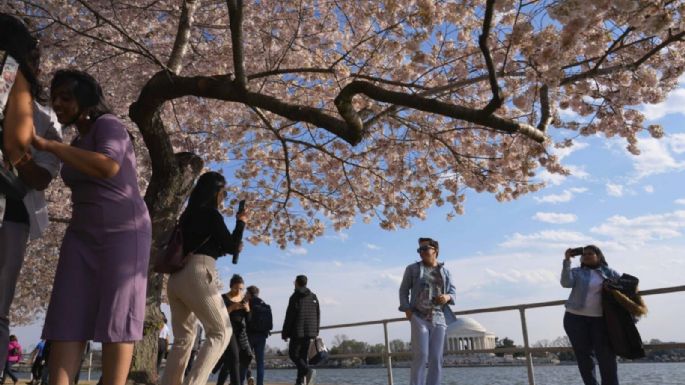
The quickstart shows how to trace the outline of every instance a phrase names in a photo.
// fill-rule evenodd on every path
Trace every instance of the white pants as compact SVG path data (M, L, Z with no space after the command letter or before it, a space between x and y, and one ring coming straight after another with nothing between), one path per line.
M440 385L441 381L444 345L445 343L446 325L434 325L415 314L410 318L411 328L411 338L412 358L410 378L410 385ZM428 364L427 375L426 374L426 362Z
M180 271L170 276L167 287L167 295L171 311L171 321L174 337L173 346L167 358L167 365L161 381L161 385L176 385L182 383L186 385L206 385L209 376L212 369L221 357L229 342L232 334L232 330L227 310L221 297L218 286L218 274L216 268L216 260L208 255L194 254L189 257L187 265ZM187 378L183 379L184 371L190 356L196 333L196 320L200 321L205 331L206 340L202 344L196 359Z

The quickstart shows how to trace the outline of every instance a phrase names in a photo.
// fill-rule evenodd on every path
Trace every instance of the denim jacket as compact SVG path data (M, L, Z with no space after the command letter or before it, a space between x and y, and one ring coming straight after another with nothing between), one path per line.
M584 307L588 291L592 270L593 269L582 267L571 268L571 260L564 259L560 282L562 287L567 288L573 288L565 305L568 308L576 310ZM600 266L599 271L603 279L618 277L621 275L614 270L605 266Z
M423 275L423 262L417 262L407 266L399 290L400 304L399 311L415 310L416 298L419 290L413 290L420 287L420 280ZM449 306L455 304L454 300L456 292L449 272L442 263L438 265L443 281L443 293L450 295L451 299L448 303L443 306L443 312L447 326L456 321L456 318Z

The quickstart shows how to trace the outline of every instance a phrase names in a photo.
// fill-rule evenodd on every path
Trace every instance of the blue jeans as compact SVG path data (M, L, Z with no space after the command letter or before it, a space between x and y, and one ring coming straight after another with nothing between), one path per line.
M411 328L411 336L412 358L410 380L410 385L440 385L441 381L444 345L445 345L446 325L435 325L431 322L425 320L415 314L410 318ZM428 368L426 376L426 363L428 363Z
M268 336L265 334L248 334L250 344L254 351L255 357L257 375L256 380L256 385L264 385L264 361L266 341Z
M616 357L611 348L608 336L604 317L592 317L577 315L572 313L566 312L564 318L564 328L571 342L581 376L585 385L599 385L595 375L595 366L593 357L597 359L600 371L602 385L619 385L617 373L617 364Z

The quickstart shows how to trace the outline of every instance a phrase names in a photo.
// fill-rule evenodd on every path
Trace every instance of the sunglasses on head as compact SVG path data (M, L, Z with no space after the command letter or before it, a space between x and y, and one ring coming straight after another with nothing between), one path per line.
M417 253L419 253L430 250L431 249L435 249L431 246L422 246L417 249Z

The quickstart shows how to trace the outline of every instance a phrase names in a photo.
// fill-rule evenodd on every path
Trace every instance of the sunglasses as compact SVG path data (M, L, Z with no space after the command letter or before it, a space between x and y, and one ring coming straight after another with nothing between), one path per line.
M419 253L427 251L431 249L435 249L434 247L430 246L422 246L417 249L417 253Z

